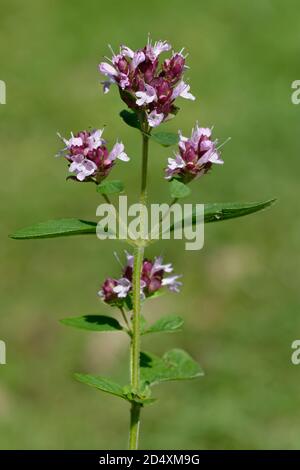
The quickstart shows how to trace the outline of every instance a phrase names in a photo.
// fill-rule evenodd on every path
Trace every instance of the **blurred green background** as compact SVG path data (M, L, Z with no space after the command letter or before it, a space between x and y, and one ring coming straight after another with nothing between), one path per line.
M186 46L190 69L187 73L196 102L181 101L181 110L176 119L164 126L166 130L188 133L197 119L205 126L214 125L214 135L222 139L233 137L223 150L225 165L216 169L193 185L193 200L198 202L253 201L276 197L280 200L271 210L241 219L207 226L205 247L201 252L185 251L183 242L160 243L149 250L148 255L163 253L166 260L174 263L176 272L183 273L184 287L180 295L170 294L147 303L145 314L150 320L168 313L180 314L186 319L182 334L145 337L144 349L159 353L176 346L187 349L201 364L207 373L205 377L195 381L162 385L155 390L160 401L143 412L141 448L226 449L300 448L300 369L290 363L291 342L300 337L299 278L299 135L300 107L291 104L291 82L299 78L299 30L300 8L298 0L233 0L124 2L54 0L34 1L0 0L0 78L7 83L7 105L0 105L1 179L1 300L0 337L7 344L7 365L0 366L0 448L5 449L106 449L127 448L128 406L122 401L75 382L71 375L76 371L102 374L126 381L129 346L121 334L89 333L65 327L57 321L69 315L112 312L97 299L96 293L106 275L118 275L119 267L113 256L113 250L122 252L124 245L114 241L100 242L94 237L79 237L22 242L8 239L8 234L21 227L52 218L67 217L95 219L95 209L100 200L93 187L64 181L67 171L65 162L52 157L62 146L56 135L57 130L65 135L83 128L107 126L105 137L113 141L118 135L132 158L128 166L120 162L114 170L114 178L123 178L133 201L137 196L140 162L140 141L137 132L123 124L117 113L124 107L115 88L106 97L102 94L97 66L110 43L116 50L120 42L137 49L145 43L149 31L154 39L169 39L176 51ZM162 170L171 151L152 143L149 190L151 201L168 201L168 188L162 177Z

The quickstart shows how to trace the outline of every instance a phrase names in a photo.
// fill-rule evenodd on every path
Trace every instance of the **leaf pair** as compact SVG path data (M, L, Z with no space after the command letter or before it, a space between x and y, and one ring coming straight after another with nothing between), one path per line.
M86 315L82 316L65 318L60 321L65 325L70 326L80 329L97 332L107 331L110 332L127 331L115 318L103 315ZM144 322L141 334L143 335L152 333L167 332L174 332L179 330L183 324L183 320L180 316L172 315L168 315L161 318L148 327Z
M70 218L65 219L57 219L39 223L32 226L26 227L18 230L11 235L11 238L18 239L25 239L48 238L75 235L95 234L96 232L97 223L92 221L85 221L80 219ZM231 219L244 216L264 209L272 205L275 201L275 199L270 200L250 203L206 203L204 209L204 222L207 223Z
M75 373L75 378L80 381L103 391L119 397L131 402L135 402L144 405L150 404L155 400L151 398L149 386L167 380L177 380L193 378L201 375L201 371L199 367L188 354L180 350L173 350L165 354L162 358L146 353L142 353L140 359L141 373L141 389L138 393L132 390L130 385L122 386L108 378L86 374ZM103 332L122 331L129 332L115 318L103 315L87 315L78 317L71 317L61 320L64 325L95 332ZM173 315L168 315L161 318L149 326L143 321L141 335L153 333L164 332L174 332L179 330L183 324L183 318Z
M79 381L96 388L102 391L113 395L131 402L136 402L145 405L150 404L155 400L149 396L148 387L162 382L176 380L184 380L193 379L205 375L197 362L193 360L191 356L186 352L180 349L173 349L164 354L162 358L152 354L146 353L141 353L140 362L141 393L132 393L130 386L122 386L108 378L86 374L75 373L75 378Z

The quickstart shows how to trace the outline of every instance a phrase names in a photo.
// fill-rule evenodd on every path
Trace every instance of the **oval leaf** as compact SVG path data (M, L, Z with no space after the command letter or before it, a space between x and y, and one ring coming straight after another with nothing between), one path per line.
M117 180L114 180L110 181L104 181L97 186L97 192L98 192L105 195L114 194L122 192L124 189L124 185L121 181Z
M119 397L127 400L127 398L123 391L123 387L109 379L104 377L87 374L75 373L74 376L77 380L88 385L96 388L102 391Z
M194 361L188 353L180 349L173 349L164 354L164 357L160 358L152 354L145 353L141 353L140 361L141 371L141 379L143 384L153 385L161 382L175 380L183 380L195 378L204 375L202 370L198 363Z
M134 128L141 130L140 122L138 117L136 113L132 111L124 110L123 109L120 113L120 116L127 125Z
M187 197L189 194L190 196L191 191L189 187L183 183L175 179L173 179L169 184L170 190L170 194L172 198L176 198L177 199Z
M99 315L87 315L83 316L66 318L59 321L65 325L70 326L81 329L92 331L122 331L123 328L118 321L114 318L109 316Z
M10 237L16 239L24 239L47 238L66 236L72 235L89 234L94 234L96 230L97 223L73 218L67 219L57 219L39 223L26 228L20 229L13 233Z
M180 330L180 329L184 322L182 318L179 316L172 315L168 315L161 318L149 327L145 326L143 330L142 329L142 334L154 333L161 332L174 332Z
M167 147L178 144L179 138L177 134L169 132L154 132L151 134L151 138L156 142L166 147Z

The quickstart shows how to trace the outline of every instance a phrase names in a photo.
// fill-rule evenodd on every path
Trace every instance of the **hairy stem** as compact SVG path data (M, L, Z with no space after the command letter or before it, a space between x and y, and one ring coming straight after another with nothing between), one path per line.
M135 392L137 392L139 388L139 375L140 337L140 327L141 305L140 287L141 281L141 273L144 251L143 247L136 247L134 253L134 260L132 285L133 295L133 309L132 332L132 365L131 384Z
M142 150L142 171L141 186L141 190L140 201L142 204L146 204L147 196L147 190L146 192L147 184L147 179L148 159L148 152L149 136L145 134L142 134L143 143Z
M140 384L140 323L141 309L140 286L141 271L143 259L144 249L143 247L136 247L134 253L133 282L133 313L132 328L131 351L131 385L134 393L138 393ZM130 418L130 427L129 450L137 450L138 446L139 431L140 411L141 405L132 401L132 404Z
M137 450L138 448L139 431L140 419L140 411L141 405L137 403L132 403L130 413L130 428L129 449L132 450Z
M140 293L141 287L141 273L144 254L144 248L143 243L136 245L134 252L134 261L132 279L133 307L132 331L130 361L131 367L131 386L134 393L138 393L140 386L140 334L141 304L141 297ZM129 447L130 450L138 450L139 429L141 404L132 401L130 416L130 424ZM142 134L143 143L142 148L142 162L141 185L140 204L146 204L147 196L146 188L147 184L148 147L149 138L146 134Z

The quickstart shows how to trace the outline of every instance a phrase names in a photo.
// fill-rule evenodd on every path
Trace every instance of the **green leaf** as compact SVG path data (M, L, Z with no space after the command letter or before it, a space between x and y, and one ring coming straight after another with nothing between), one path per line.
M123 387L109 379L104 377L87 374L75 373L74 375L77 380L88 385L96 388L102 391L127 400L127 396L123 391Z
M267 208L273 204L277 199L272 199L270 200L255 203L209 203L205 204L204 211L204 223L216 222L244 216L260 211ZM192 221L194 225L196 222L196 218L192 217ZM174 226L173 224L169 230L174 230ZM182 222L185 220L183 218ZM178 223L176 225L178 228Z
M156 142L166 147L168 147L177 144L179 140L178 134L173 133L169 132L154 132L151 134L151 138Z
M136 113L133 111L129 111L125 109L120 112L120 116L126 124L130 126L131 127L141 130L140 122L138 117Z
M67 219L57 219L39 223L25 228L20 229L13 233L10 237L16 239L24 239L47 238L66 236L74 235L89 234L95 234L96 232L97 223L73 218Z
M183 183L175 179L173 179L169 184L170 190L170 194L172 198L177 198L175 199L183 198L188 197L186 196L190 195L191 191L189 187Z
M272 199L266 201L247 203L217 203L205 204L204 215L204 219L206 223L220 221L244 216L253 213L260 211L272 205L277 199Z
M149 327L148 328L145 324L143 331L142 329L142 334L145 334L161 332L174 332L180 330L180 329L184 322L182 318L179 316L172 315L168 315L161 318Z
M97 192L98 192L105 195L113 194L122 192L124 189L124 185L122 181L117 180L114 180L110 181L104 181L97 186Z
M180 349L173 349L164 354L163 358L160 358L152 354L145 353L141 353L140 361L141 371L141 379L143 384L153 385L161 382L175 380L183 380L195 378L204 375L204 374L198 363L194 361L188 353Z
M99 315L84 315L86 316L75 317L71 317L60 320L61 323L65 325L70 326L77 328L82 329L93 331L122 331L123 328L118 321L114 318L109 316Z

